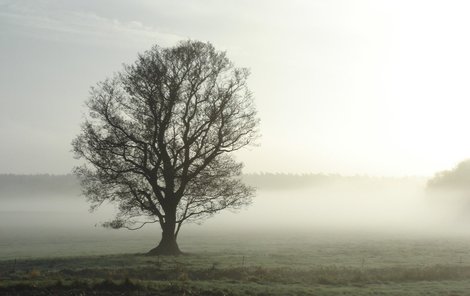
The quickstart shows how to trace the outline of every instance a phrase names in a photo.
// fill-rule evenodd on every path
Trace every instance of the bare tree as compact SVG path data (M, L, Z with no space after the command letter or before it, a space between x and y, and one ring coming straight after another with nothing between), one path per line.
M118 204L120 211L113 221L104 224L109 227L137 229L148 223L159 223L162 230L161 242L148 254L180 254L176 239L183 223L206 218L225 208L238 208L250 203L254 190L241 182L240 177L242 165L233 159L229 153L249 145L258 134L257 129L258 121L251 94L246 85L248 69L234 67L224 52L216 51L211 44L194 41L184 41L174 47L164 48L157 46L139 56L134 64L124 66L123 71L100 83L92 89L87 105L89 111L80 133L72 143L75 157L86 160L82 166L75 168L75 172L80 178L84 194L95 208L106 201Z

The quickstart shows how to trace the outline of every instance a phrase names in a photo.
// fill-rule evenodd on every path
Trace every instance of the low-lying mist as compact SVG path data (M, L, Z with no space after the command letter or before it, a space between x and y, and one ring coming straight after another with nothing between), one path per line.
M360 231L377 233L430 234L445 234L458 233L466 230L470 224L470 207L465 207L470 201L461 193L448 190L436 192L427 189L427 180L423 178L396 178L338 177L308 186L299 186L299 188L261 188L250 207L235 214L225 213L206 222L204 227L211 228L248 229L302 231Z
M470 201L461 191L443 190L430 190L425 178L381 178L326 176L322 175L302 176L276 175L245 175L246 183L259 188L251 206L235 212L222 212L200 224L183 225L180 238L199 236L272 234L281 237L287 233L297 233L314 237L319 233L329 233L337 236L360 233L384 236L388 235L412 237L462 235L470 234ZM94 254L96 243L106 245L109 251L120 252L118 243L113 250L109 241L126 239L133 247L126 247L126 251L145 250L158 242L160 234L159 225L151 225L137 231L103 229L100 224L113 218L115 211L113 205L104 205L95 212L90 212L88 203L71 181L70 188L58 192L51 189L49 194L45 185L35 194L24 188L29 186L26 180L18 190L10 187L8 192L0 192L0 258L19 252L24 255L29 252L28 246L41 244L45 255L52 244L56 248L62 244L62 254L70 254L70 243L81 250L80 254ZM94 247L88 247L91 241Z

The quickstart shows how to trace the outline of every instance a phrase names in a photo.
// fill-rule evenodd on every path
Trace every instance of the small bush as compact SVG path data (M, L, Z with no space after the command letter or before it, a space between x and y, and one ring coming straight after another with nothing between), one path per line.
M32 269L28 274L28 276L30 279L34 279L39 277L41 276L41 272L40 271L36 269Z

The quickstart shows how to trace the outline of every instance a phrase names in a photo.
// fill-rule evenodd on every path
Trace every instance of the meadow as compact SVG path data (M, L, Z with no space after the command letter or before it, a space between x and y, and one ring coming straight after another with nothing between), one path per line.
M110 250L96 244L96 252L101 251L102 255L76 256L73 250L66 256L56 256L52 253L44 257L14 258L4 258L0 262L0 294L5 295L112 295L116 294L123 295L468 295L470 290L470 238L450 236L438 238L434 237L404 237L400 235L382 235L375 233L292 233L230 233L194 234L183 237L180 244L186 255L175 257L150 257L142 253L120 253L108 254ZM126 250L135 249L134 240L116 239L108 243ZM150 244L151 240L143 238L138 242Z
M462 206L451 202L432 201L423 195L423 180L372 179L364 178L332 180L329 176L328 182L318 181L315 186L302 187L300 182L290 187L284 184L278 188L264 186L258 193L251 206L236 213L227 212L216 216L199 225L185 225L178 240L184 255L176 257L149 257L144 254L158 243L161 231L154 225L135 231L116 231L99 227L100 222L113 216L113 207L109 205L93 213L88 212L88 204L74 192L59 192L47 195L48 188L30 190L37 193L14 193L18 185L0 198L0 295L470 295L470 237ZM264 182L277 185L281 182Z

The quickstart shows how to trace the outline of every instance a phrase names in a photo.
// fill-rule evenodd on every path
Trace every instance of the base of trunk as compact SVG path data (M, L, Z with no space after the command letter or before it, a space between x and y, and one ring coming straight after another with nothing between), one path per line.
M147 255L152 256L157 256L161 255L170 256L176 256L184 254L180 251L180 250L176 241L176 239L162 239L157 247L154 248L150 250L147 254Z

